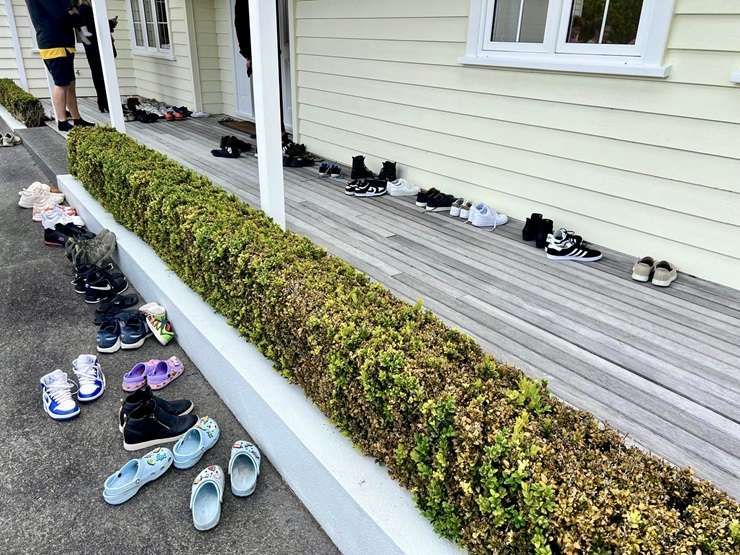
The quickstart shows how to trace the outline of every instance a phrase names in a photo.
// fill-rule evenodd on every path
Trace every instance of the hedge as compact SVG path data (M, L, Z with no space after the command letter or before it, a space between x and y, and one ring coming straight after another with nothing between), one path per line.
M73 129L68 142L70 170L116 219L147 242L171 268L271 360L286 378L300 385L314 402L364 452L386 465L392 475L414 494L417 504L439 533L475 553L548 554L729 554L740 550L740 506L711 485L636 448L625 446L620 435L588 414L566 406L549 394L545 384L527 379L520 370L494 361L471 338L447 327L428 310L402 302L377 283L303 237L282 230L262 214L194 172L108 128Z
M18 86L11 79L0 79L0 105L2 105L17 119L22 122L28 127L38 127L43 125L45 115L43 107L40 101L35 97Z

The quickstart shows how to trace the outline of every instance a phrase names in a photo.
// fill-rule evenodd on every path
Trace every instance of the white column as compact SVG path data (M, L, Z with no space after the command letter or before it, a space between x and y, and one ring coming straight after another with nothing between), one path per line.
M107 8L106 0L93 0L92 4L97 34L97 38L105 84L109 111L112 125L120 132L126 132L114 55Z
M5 0L5 7L8 20L11 41L14 51L20 84L23 89L28 90L28 82L21 48L17 32L16 22L13 9L12 0Z
M286 224L282 157L282 150L280 96L280 85L278 72L277 24L276 3L271 0L249 0L254 96L255 120L256 122L261 209L284 229Z

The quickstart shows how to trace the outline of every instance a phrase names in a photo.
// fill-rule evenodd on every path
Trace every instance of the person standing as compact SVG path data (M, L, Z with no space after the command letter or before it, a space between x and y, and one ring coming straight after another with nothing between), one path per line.
M80 0L77 7L79 15L79 21L82 40L97 96L97 104L100 112L105 113L109 112L108 102L98 43L97 31L94 18L93 10L89 0ZM117 25L117 16L109 21L111 33ZM113 49L114 59L117 55L114 44Z
M69 131L74 126L92 126L80 116L76 96L74 66L75 41L74 26L80 15L64 0L26 0L29 12L35 31L40 55L51 75L54 85L52 89L52 101L59 131ZM72 116L72 124L67 120L67 109Z

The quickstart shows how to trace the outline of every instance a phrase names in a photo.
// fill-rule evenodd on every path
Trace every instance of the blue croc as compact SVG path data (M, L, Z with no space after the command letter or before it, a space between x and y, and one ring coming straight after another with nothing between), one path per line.
M220 465L211 465L200 472L194 481L191 490L190 506L192 513L194 526L197 530L204 531L214 528L220 520L221 506L225 482L225 477Z
M234 495L240 497L245 497L250 495L255 491L257 481L260 471L261 454L255 445L246 441L241 440L234 443L232 447L228 470L230 477L231 488Z
M179 469L187 469L193 467L202 457L205 452L213 447L220 437L220 429L215 421L207 416L200 418L194 427L189 430L186 434L177 441L173 448L174 466Z
M117 472L107 478L104 485L103 497L106 502L113 505L122 504L135 496L144 485L161 477L170 467L173 461L172 452L166 448L157 448L138 459L132 459Z

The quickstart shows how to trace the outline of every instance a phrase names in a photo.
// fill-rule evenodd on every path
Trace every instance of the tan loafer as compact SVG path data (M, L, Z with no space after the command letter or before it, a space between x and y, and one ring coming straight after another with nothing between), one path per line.
M637 261L633 267L632 276L633 280L641 282L649 282L655 269L656 261L651 257L643 257Z
M665 261L661 261L656 264L652 280L653 285L661 287L669 287L677 278L678 273L676 267L669 262Z

